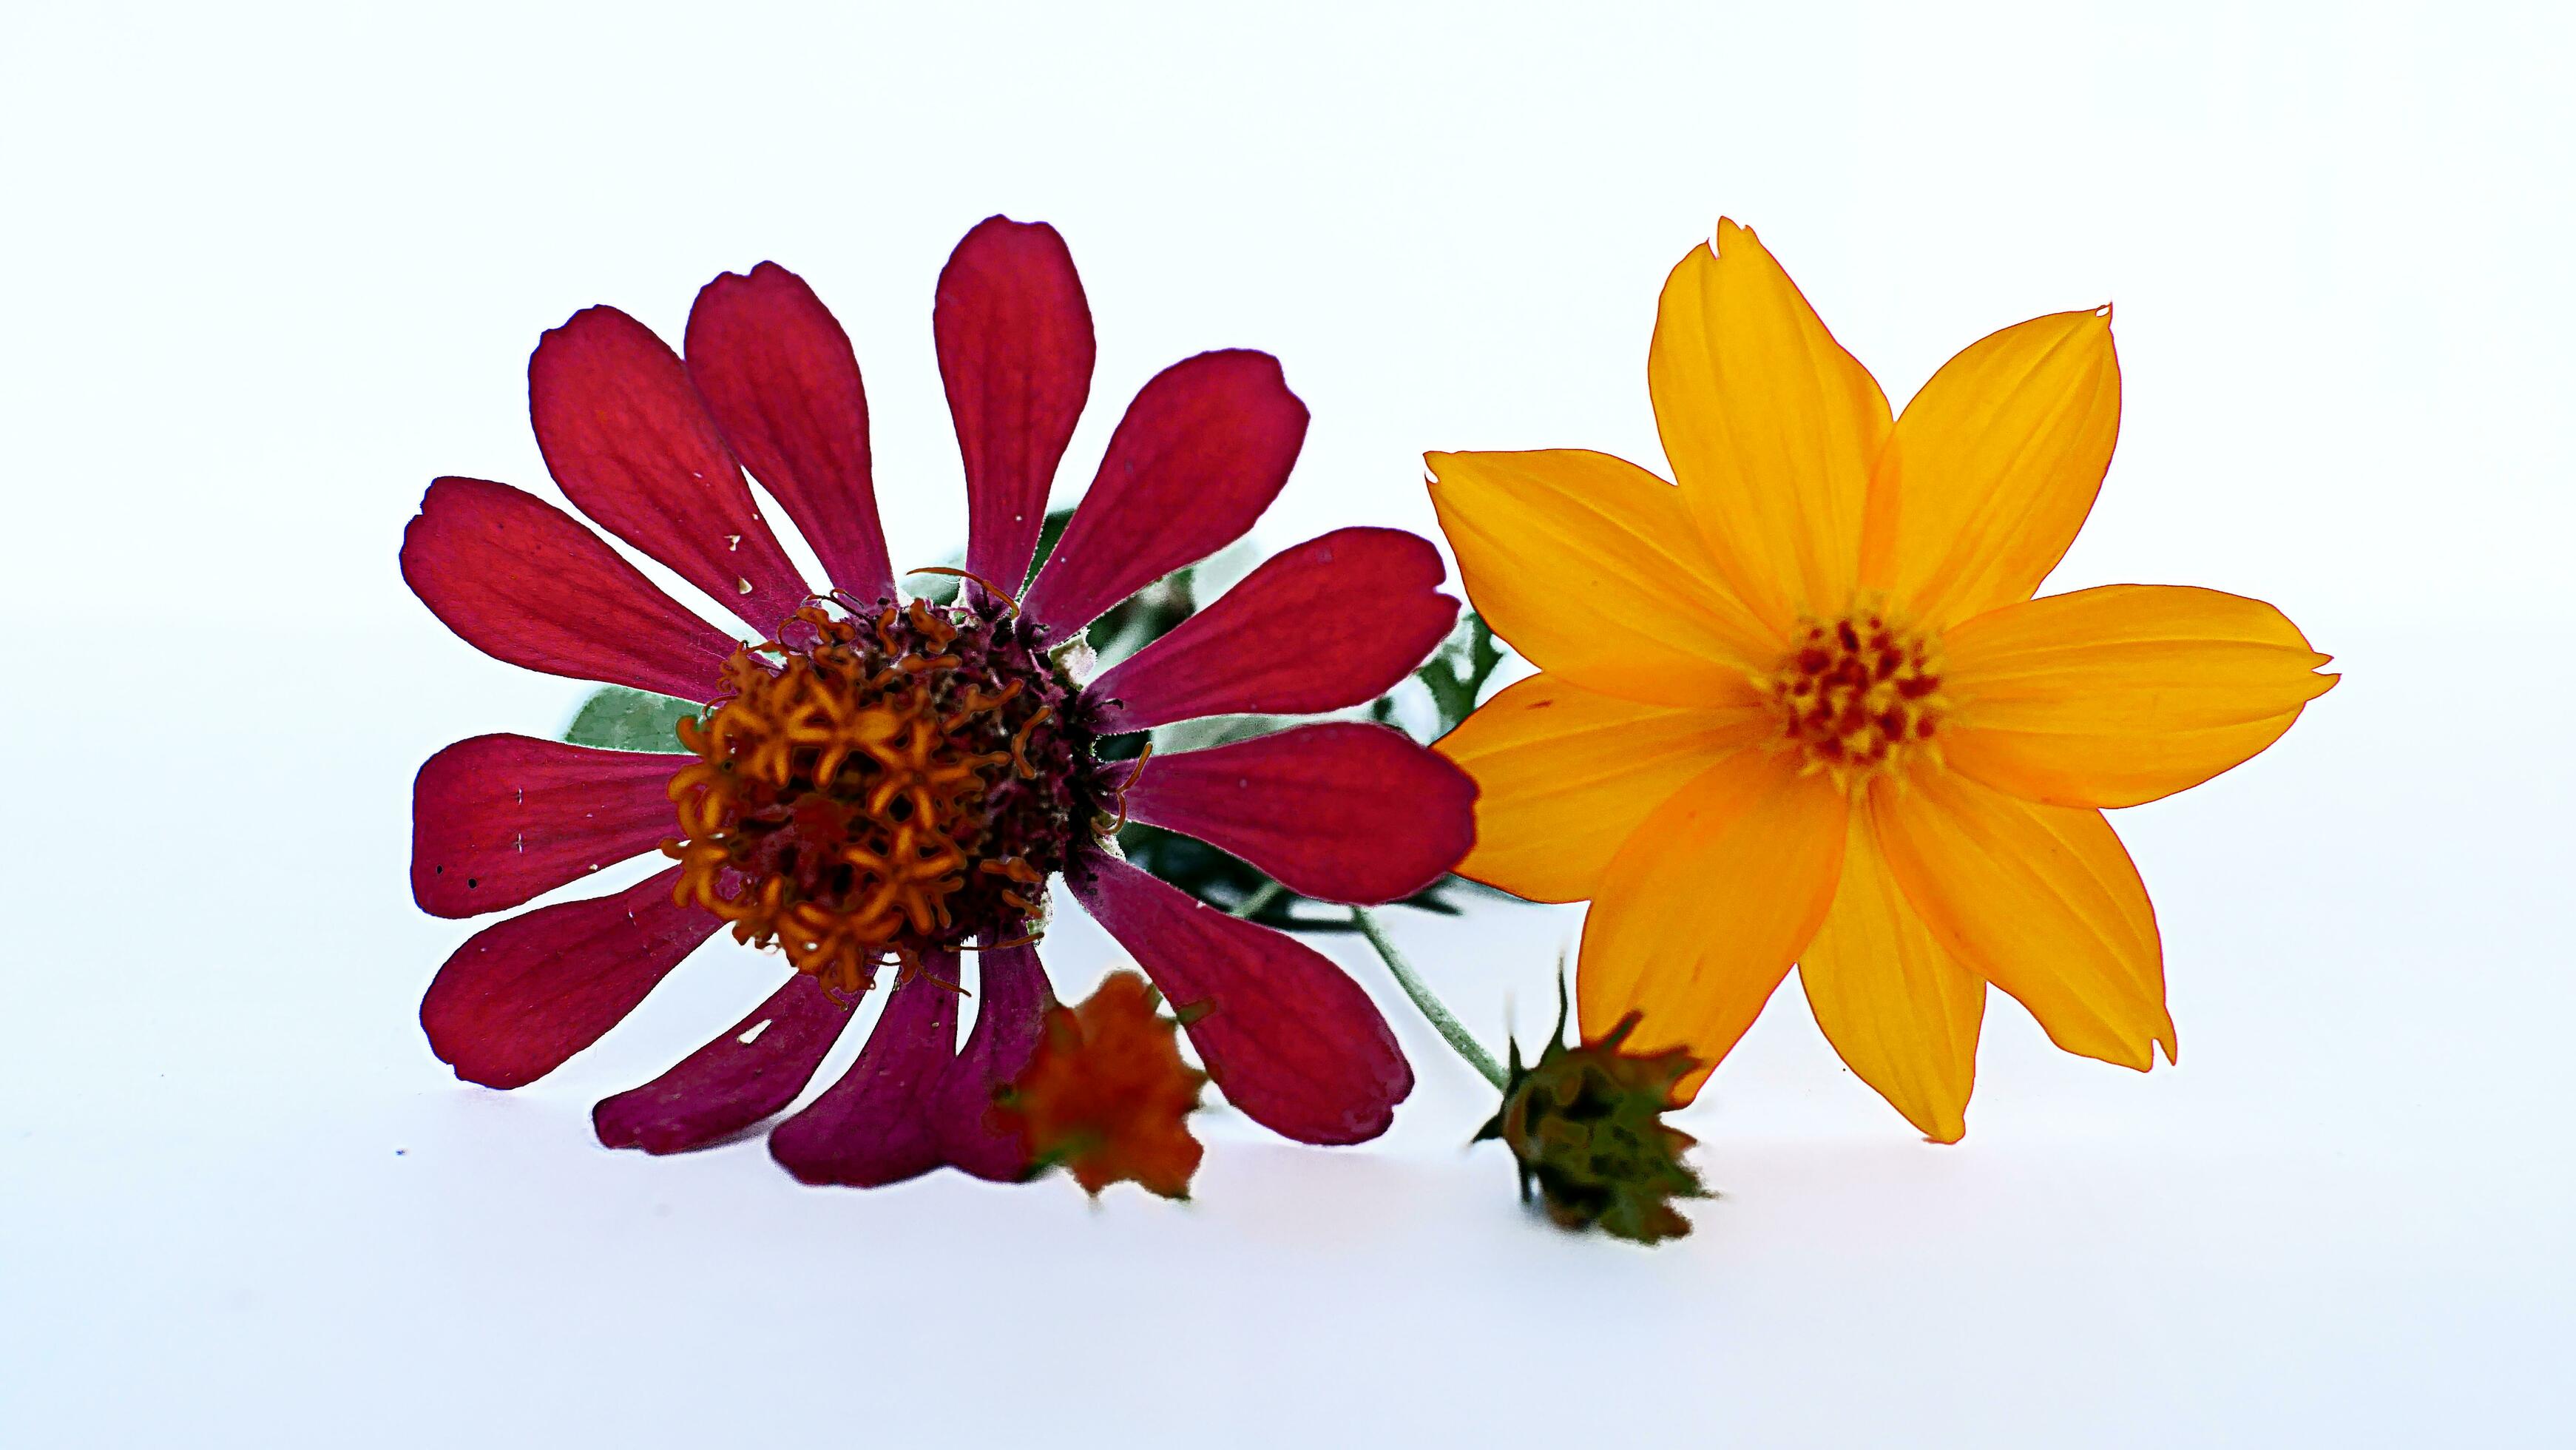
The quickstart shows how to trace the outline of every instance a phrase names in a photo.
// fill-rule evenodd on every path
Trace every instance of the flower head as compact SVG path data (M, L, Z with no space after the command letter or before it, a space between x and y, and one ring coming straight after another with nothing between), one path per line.
M1113 1182L1130 1181L1166 1198L1185 1198L1203 1150L1186 1125L1207 1075L1189 1067L1178 1053L1178 1021L1160 1015L1161 996L1137 972L1113 972L1079 1007L1049 1009L1037 1047L1028 1064L998 1098L993 1114L1022 1142L1030 1162L1042 1167L1061 1164L1095 1197Z
M1639 1018L1631 1012L1601 1038L1566 1047L1566 1006L1561 983L1559 1018L1536 1064L1523 1064L1518 1043L1511 1043L1503 1105L1474 1138L1503 1140L1515 1156L1524 1203L1534 1182L1549 1218L1566 1229L1595 1228L1646 1245L1689 1234L1692 1225L1671 1206L1671 1199L1709 1196L1698 1175L1682 1158L1696 1140L1662 1120L1676 1086L1698 1068L1688 1053L1677 1048L1654 1054L1630 1053L1625 1045Z
M2263 750L2333 681L2297 629L2269 604L2204 589L2125 585L2033 598L2085 519L2111 458L2120 405L2109 308L2045 316L1991 335L1950 360L1895 418L1874 380L1834 339L1752 232L1723 221L1666 283L1649 358L1650 396L1676 484L1608 455L1579 451L1431 454L1432 496L1478 612L1542 672L1493 698L1438 747L1479 781L1479 841L1461 873L1537 900L1592 900L1577 975L1582 1030L1600 1037L1635 1012L1639 1045L1687 1050L1702 1065L1676 1089L1685 1100L1746 1030L1795 963L1820 1026L1848 1065L1932 1139L1961 1137L1987 984L2022 1001L2061 1048L2142 1070L2176 1048L2152 906L2102 809L2143 803L2197 784Z
M939 612L917 600L854 618L810 605L788 620L780 641L737 650L725 666L726 691L701 719L682 719L677 735L697 760L667 783L685 835L662 846L682 867L675 893L728 922L738 942L782 947L789 964L845 995L866 991L884 960L911 966L970 937L995 944L1028 935L1050 876L1065 867L1109 802L1095 773L1077 767L1091 740L1066 713L1074 691L1001 606Z
M1201 905L1118 858L1113 833L1130 819L1198 837L1323 900L1401 899L1444 874L1470 843L1472 784L1456 768L1386 728L1330 722L1189 753L1104 759L1102 739L1211 715L1323 713L1367 701L1406 675L1455 619L1432 547L1396 530L1344 529L1286 551L1193 618L1092 680L1080 677L1084 628L1122 600L1239 537L1284 485L1308 419L1270 356L1230 350L1187 358L1146 383L1113 433L1098 475L1044 566L1031 576L1049 489L1092 382L1092 318L1065 245L1051 227L992 218L968 233L940 278L932 330L963 457L970 528L965 589L946 603L899 590L874 505L865 396L849 339L801 279L772 263L718 278L697 296L680 355L623 312L592 307L543 337L530 364L531 418L550 472L576 509L733 611L747 633L722 632L677 604L574 517L516 487L464 478L433 483L402 545L405 580L466 641L511 664L687 700L677 755L598 750L505 734L462 741L429 760L415 784L412 886L424 910L454 918L510 910L618 861L660 850L671 866L624 891L522 911L474 935L443 966L421 1005L431 1047L468 1080L506 1089L541 1077L602 1035L719 928L792 968L767 1001L657 1081L601 1102L594 1118L603 1143L675 1152L743 1130L798 1097L870 989L892 993L855 1068L771 1135L772 1154L807 1181L886 1183L945 1163L1006 1180L1029 1167L1021 1143L986 1120L993 1091L1030 1061L1050 994L1034 950L1060 878L1172 998L1203 1006L1188 1028L1217 1085L1252 1118L1303 1142L1352 1143L1383 1132L1412 1075L1368 996L1310 947ZM749 491L745 470L773 496L830 576L820 590L799 576ZM956 1024L964 951L977 953L978 1022L961 1047Z

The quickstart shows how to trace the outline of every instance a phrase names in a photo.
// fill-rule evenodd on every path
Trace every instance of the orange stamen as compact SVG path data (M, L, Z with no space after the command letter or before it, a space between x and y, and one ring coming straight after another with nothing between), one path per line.
M1143 769L1153 752L1153 745L1149 740L1135 761L1131 770L1116 790L1113 798L1116 809L1115 821L1104 834L1114 835L1126 825L1128 820L1127 793L1141 776Z
M942 566L926 566L909 571L906 577L919 574L933 574L955 577L975 582L1008 607L1008 616L1016 616L1020 611L1020 604L1016 595L983 576L961 568Z

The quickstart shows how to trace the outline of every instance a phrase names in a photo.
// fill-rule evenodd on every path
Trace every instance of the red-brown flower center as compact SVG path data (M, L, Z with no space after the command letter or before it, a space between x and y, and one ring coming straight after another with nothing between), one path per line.
M682 865L675 897L715 912L744 944L781 947L791 964L839 993L863 992L886 962L909 970L927 950L953 950L971 938L992 945L1027 936L1043 911L1046 879L1097 826L1080 767L1092 755L1088 735L1066 718L1073 692L1032 634L1001 609L937 608L920 601L855 617L811 604L783 625L779 640L737 650L725 667L725 691L704 716L680 723L680 742L697 757L670 781L682 833L662 849Z
M1937 638L1908 628L1879 607L1858 606L1829 621L1803 620L1799 640L1770 678L1768 690L1781 722L1775 746L1797 752L1804 772L1824 771L1847 790L1918 761L1938 761L1937 731L1949 704L1942 694Z

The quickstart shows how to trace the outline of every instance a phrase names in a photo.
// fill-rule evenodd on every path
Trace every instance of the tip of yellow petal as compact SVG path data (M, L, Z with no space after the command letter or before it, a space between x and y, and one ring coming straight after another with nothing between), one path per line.
M1890 1103L1922 1135L1925 1142L1943 1146L1955 1145L1964 1138L1966 1129L1964 1114L1966 1103L1962 1101L1955 1105L1920 1103L1910 1106L1898 1105L1890 1098Z
M2319 654L2314 657L2310 667L2312 674L2310 678L2311 690L2306 699L2311 701L2320 697L2335 687L2344 676L2339 672L2327 673L2322 671L2322 666L2332 661L2332 656Z

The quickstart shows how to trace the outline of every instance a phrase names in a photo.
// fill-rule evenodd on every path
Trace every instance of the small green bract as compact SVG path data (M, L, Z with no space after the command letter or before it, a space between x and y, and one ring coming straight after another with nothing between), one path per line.
M1503 1105L1472 1141L1502 1139L1516 1156L1522 1200L1528 1203L1534 1182L1548 1217L1566 1229L1596 1228L1645 1245L1689 1234L1692 1225L1671 1206L1671 1199L1712 1197L1682 1155L1696 1139L1662 1121L1674 1086L1698 1067L1697 1061L1680 1048L1648 1056L1622 1050L1640 1017L1632 1012L1602 1038L1569 1048L1564 1043L1568 1001L1560 977L1558 1023L1536 1064L1524 1065L1517 1042L1512 1043Z

